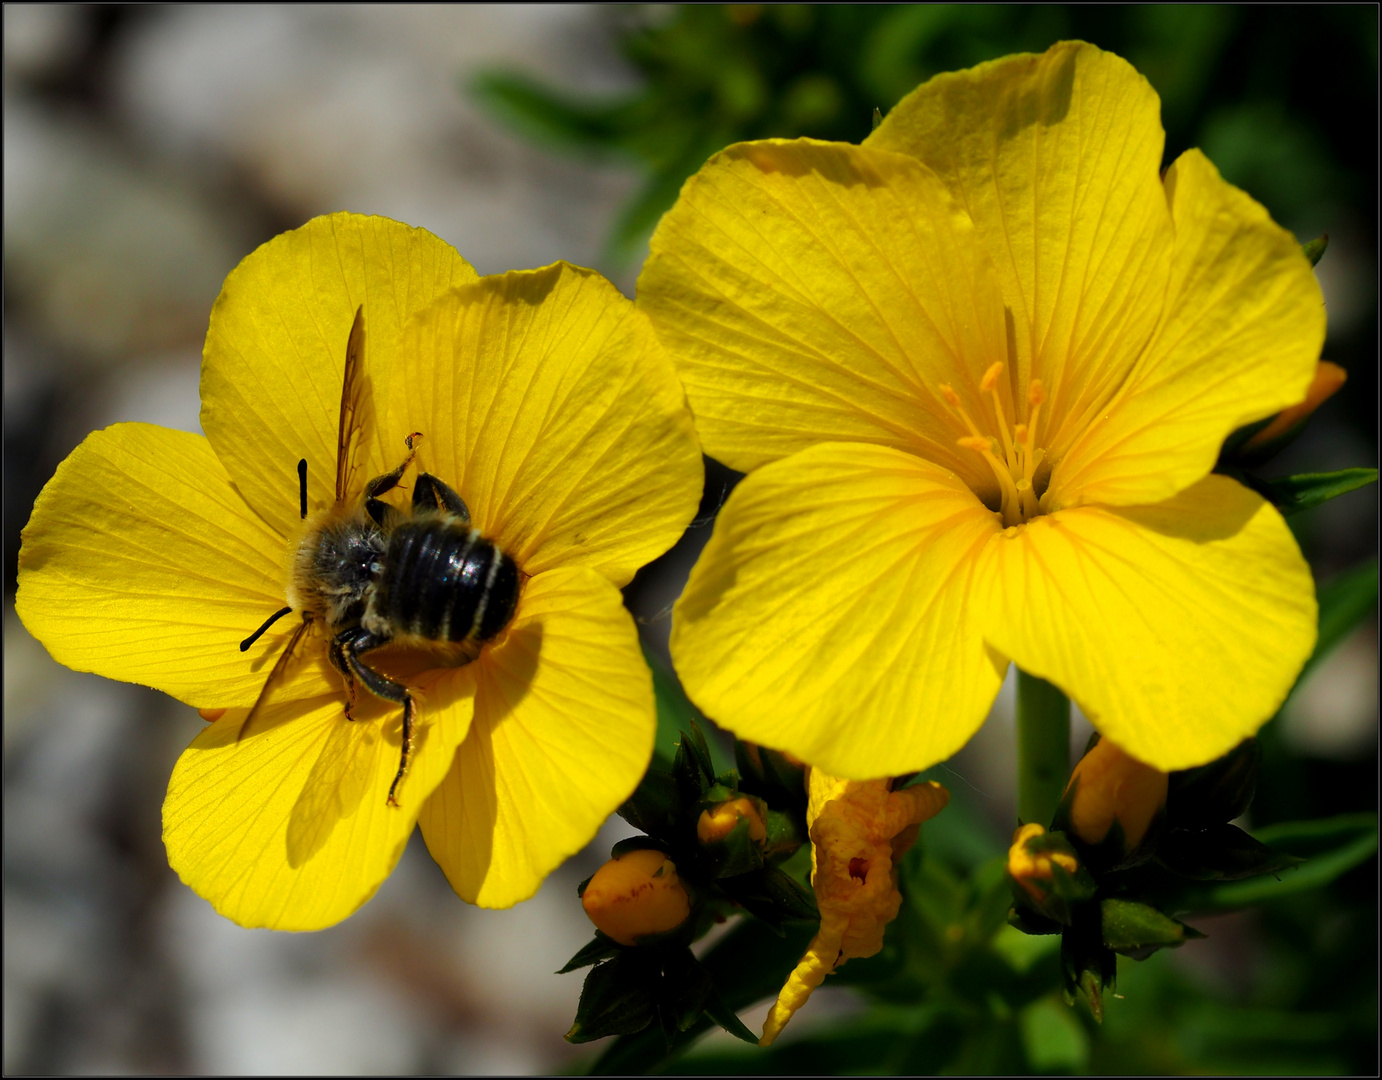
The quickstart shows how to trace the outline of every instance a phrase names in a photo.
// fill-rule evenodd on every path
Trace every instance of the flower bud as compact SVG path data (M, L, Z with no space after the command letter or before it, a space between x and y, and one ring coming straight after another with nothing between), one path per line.
M1059 924L1070 925L1076 905L1092 897L1096 889L1095 881L1082 866L1068 838L1061 832L1047 832L1041 824L1031 823L1020 827L1015 833L1009 852L1007 871L1015 887L1014 894L1017 901Z
M1086 754L1075 767L1067 787L1058 818L1080 842L1091 847L1103 844L1116 822L1122 834L1120 857L1138 848L1167 803L1168 774L1134 759L1107 738L1101 738Z
M1048 895L1053 877L1053 863L1072 875L1078 872L1079 866L1077 857L1067 843L1059 848L1049 843L1033 845L1030 850L1027 843L1035 838L1048 835L1045 828L1039 824L1034 823L1021 826L1015 833L1008 857L1008 873L1038 905Z
M690 915L690 896L677 875L675 865L662 851L643 847L609 861L590 879L581 897L586 914L600 931L621 945L635 945L638 938L671 930L681 925Z
M702 812L697 822L697 836L702 844L715 843L728 837L740 820L747 820L749 839L755 843L766 842L767 832L763 819L758 810L748 798L740 797L722 802L711 809Z
M1342 387L1347 378L1347 373L1341 366L1320 359L1312 382L1303 401L1280 412L1233 451L1232 455L1237 463L1248 465L1260 464L1272 457L1292 440L1315 410Z

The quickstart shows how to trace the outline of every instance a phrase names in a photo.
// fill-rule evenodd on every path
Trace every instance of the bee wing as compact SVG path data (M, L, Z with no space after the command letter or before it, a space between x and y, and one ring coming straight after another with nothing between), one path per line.
M269 698L271 689L280 679L287 669L304 634L310 624L310 620L304 619L293 632L265 682L255 702L236 735L237 744L245 736L260 710Z
M338 507L352 501L363 489L363 462L366 428L373 423L373 401L365 369L365 324L362 304L357 310L348 340L338 426L337 464L335 490L335 500Z

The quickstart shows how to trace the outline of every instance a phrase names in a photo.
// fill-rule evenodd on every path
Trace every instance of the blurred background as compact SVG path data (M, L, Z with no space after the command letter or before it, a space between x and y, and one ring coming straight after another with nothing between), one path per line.
M1376 7L710 6L225 7L4 6L4 1069L7 1073L542 1072L575 1068L592 1053L564 1044L582 977L552 975L591 935L574 890L628 830L617 819L532 900L508 912L482 912L458 901L416 837L396 872L361 913L328 932L297 935L243 930L218 917L167 869L158 810L175 757L203 725L192 710L154 692L66 671L26 634L12 613L18 542L35 497L63 458L90 430L132 419L198 432L198 365L208 314L225 274L259 243L320 213L344 209L395 217L446 238L483 274L565 259L602 270L630 296L651 230L684 181L713 151L742 138L808 135L859 142L872 118L929 75L1078 36L1124 55L1161 94L1169 160L1195 145L1303 241L1328 231L1331 246L1317 270L1330 312L1325 356L1347 367L1350 381L1274 468L1281 474L1377 463L1377 11ZM1376 860L1320 891L1205 924L1211 938L1137 966L1140 1034L1095 1068L1365 1072L1376 1070ZM1262 735L1267 763L1251 824L1377 808L1377 635L1375 614L1316 670ZM1003 848L1014 817L1011 688L980 735L938 775L956 793L952 829L988 855ZM1320 581L1376 556L1378 496L1372 486L1291 520ZM710 529L703 523L627 590L653 653L666 648L666 611ZM860 1005L842 989L815 997L787 1038ZM1234 1022L1168 1025L1198 993ZM735 478L710 469L702 512L708 521Z

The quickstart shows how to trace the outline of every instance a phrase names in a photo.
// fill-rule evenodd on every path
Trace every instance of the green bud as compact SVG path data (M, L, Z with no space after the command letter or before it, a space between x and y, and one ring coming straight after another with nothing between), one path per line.
M1317 238L1302 245L1303 252L1311 263L1312 267L1317 265L1328 247L1329 239L1327 232Z
M1188 939L1204 937L1201 933L1146 904L1124 899L1109 898L1102 901L1100 907L1102 941L1107 948L1135 959L1144 959L1157 949L1178 946Z
M1085 999L1096 1022L1102 1023L1103 1017L1102 998L1105 991L1113 991L1116 981L1116 955L1102 942L1098 908L1092 904L1082 909L1073 925L1062 935L1061 966L1066 1000L1072 1003L1077 995Z

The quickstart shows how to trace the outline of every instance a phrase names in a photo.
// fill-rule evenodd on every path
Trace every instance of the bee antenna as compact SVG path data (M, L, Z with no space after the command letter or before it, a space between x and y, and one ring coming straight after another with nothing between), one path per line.
M291 613L292 609L290 605L282 609L271 616L252 634L240 643L240 651L245 652L279 619ZM301 470L305 473L305 461Z
M297 470L299 478L300 496L300 518L305 519L307 515L307 464L306 459L301 459L297 466Z

